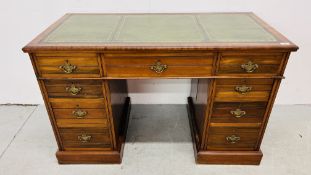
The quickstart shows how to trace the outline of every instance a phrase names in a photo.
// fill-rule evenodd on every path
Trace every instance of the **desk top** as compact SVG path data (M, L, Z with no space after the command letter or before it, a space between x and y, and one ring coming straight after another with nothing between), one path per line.
M91 50L96 49L137 48L193 48L210 49L233 48L246 48L271 47L277 49L287 49L296 50L297 46L292 43L257 17L252 13L200 13L192 14L187 14L67 14L50 27L25 47L23 50L29 52L36 50L47 50L51 49L64 50L73 48Z

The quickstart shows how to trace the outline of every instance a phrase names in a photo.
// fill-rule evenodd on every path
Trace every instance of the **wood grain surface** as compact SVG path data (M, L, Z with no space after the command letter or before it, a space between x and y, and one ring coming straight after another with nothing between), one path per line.
M94 29L100 33L83 33L78 36L69 36L68 32L92 31L89 26L71 27L63 37L57 30L66 29L66 20L76 20L70 17L77 15L85 19L92 16L92 20L107 19L103 14L67 14L23 48L23 52L28 52L43 96L50 120L58 145L57 158L59 163L63 164L80 163L121 163L130 111L130 101L127 88L127 79L191 78L191 91L188 100L188 112L195 155L197 163L218 164L245 164L258 165L262 157L260 146L280 83L282 78L291 52L299 48L252 13L205 13L203 14L165 14L170 19L160 20L160 14L129 14L123 14L130 22L132 18L140 18L144 20L149 16L155 23L149 25L159 24L173 19L182 20L181 15L202 24L202 31L211 31L201 43L196 41L201 35L193 35L192 42L168 42L182 33L177 32L165 37L164 33L159 32L159 37L149 36L141 38L144 33L135 33L128 29L139 26L126 23L127 29L122 29L126 34L120 32L115 22L103 21L100 25L112 24L116 28L111 36L107 32ZM224 31L223 25L238 26L230 20L236 17L243 18L256 27L256 31L261 30L255 35L248 35L245 30L249 28L242 25L240 30L231 28ZM121 42L122 39L128 41L136 37L150 41L162 38L163 42ZM103 40L106 42L72 42L75 37L95 41ZM241 40L257 39L259 42L232 42L237 37ZM176 25L179 21L175 21L166 26L162 26L159 30L165 30ZM243 65L248 64L255 65L253 70L247 71ZM219 26L210 26L204 25L212 20ZM97 34L102 34L111 39L93 37ZM113 34L117 34L118 42L113 42ZM71 93L70 89L79 90L76 94ZM189 40L188 35L176 39L185 39ZM64 42L54 42L60 37ZM99 25L91 21L90 26ZM112 16L117 16L121 14L106 14ZM146 33L154 33L154 28ZM155 71L155 66L163 71ZM112 20L123 20L118 17ZM90 23L87 19L82 23ZM181 32L188 32L187 28ZM236 115L242 111L243 115ZM231 34L240 34L236 36Z

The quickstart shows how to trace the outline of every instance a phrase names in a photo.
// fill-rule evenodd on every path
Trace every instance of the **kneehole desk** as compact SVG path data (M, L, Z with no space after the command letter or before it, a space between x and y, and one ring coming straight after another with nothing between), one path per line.
M260 164L262 154L260 146L270 114L290 53L299 48L261 20L252 13L187 13L185 14L67 14L24 47L23 51L29 54L45 103L58 145L57 158L59 163L63 164L74 163L121 163L124 144L130 110L130 101L127 90L127 79L192 78L191 89L191 94L188 100L188 113L195 153L196 163L217 164Z

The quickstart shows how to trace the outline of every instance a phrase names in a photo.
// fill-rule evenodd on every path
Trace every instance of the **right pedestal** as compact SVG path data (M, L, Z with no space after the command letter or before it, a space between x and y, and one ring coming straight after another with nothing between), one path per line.
M280 80L271 78L236 78L234 79L221 78L217 79L192 79L191 95L188 99L188 113L195 152L196 162L203 164L238 164L259 165L263 155L260 149L262 139L277 90L279 86Z

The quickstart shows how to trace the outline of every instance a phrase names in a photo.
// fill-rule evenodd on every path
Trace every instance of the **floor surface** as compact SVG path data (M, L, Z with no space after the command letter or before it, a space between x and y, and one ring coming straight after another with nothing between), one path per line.
M277 174L288 175L309 175L311 171L311 106L305 105L279 106L274 107L261 148L264 154L262 161L260 166L214 165L196 165L194 159L193 151L186 109L186 105L133 105L132 109L122 165L59 165L55 157L55 152L57 147L48 118L47 113L43 105L38 106L0 106L0 175L109 175L171 175L173 174L184 175L202 174L207 175L220 175L224 174L239 175L273 175Z

